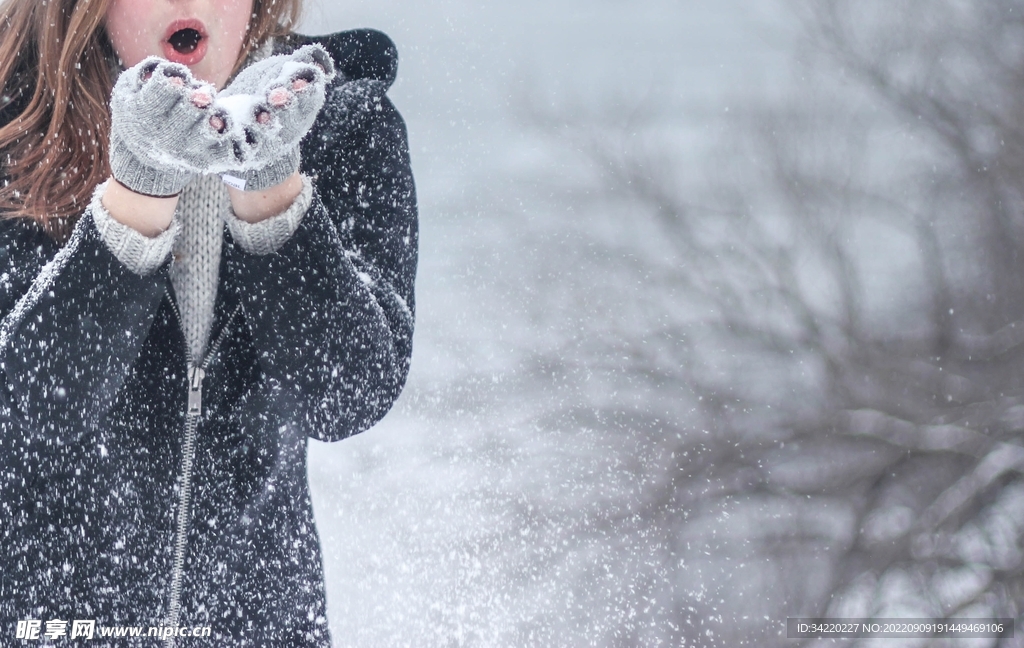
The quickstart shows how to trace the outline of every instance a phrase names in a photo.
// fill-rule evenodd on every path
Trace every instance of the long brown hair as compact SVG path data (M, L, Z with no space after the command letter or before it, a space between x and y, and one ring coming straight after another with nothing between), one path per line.
M107 153L110 122L107 103L116 75L117 58L107 36L103 21L112 0L0 0L0 159L0 215L5 218L28 217L39 221L51 236L63 241L90 198L95 186L110 175ZM252 17L236 68L268 38L289 32L299 17L302 0L254 0Z

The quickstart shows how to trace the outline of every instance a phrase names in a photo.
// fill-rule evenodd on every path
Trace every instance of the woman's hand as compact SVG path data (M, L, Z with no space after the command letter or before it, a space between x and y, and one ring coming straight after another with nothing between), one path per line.
M217 160L208 167L209 172L235 176L229 182L246 191L268 190L283 183L299 169L299 142L312 125L325 100L326 86L334 77L334 64L326 51L320 45L307 45L290 54L273 56L258 62L241 71L232 83L217 94L211 107L211 122L218 126L224 145Z
M216 133L209 124L209 108L215 92L213 86L194 80L188 68L156 57L150 57L120 74L110 102L112 119L110 161L113 176L100 200L113 219L149 237L156 236L170 226L177 204L177 194L209 164Z
M123 186L139 194L158 197L176 196L198 174L204 172L223 146L222 138L211 121L211 106L215 93L213 86L195 79L187 67L155 57L148 57L119 76L112 93L111 104L112 119L110 161L114 178Z

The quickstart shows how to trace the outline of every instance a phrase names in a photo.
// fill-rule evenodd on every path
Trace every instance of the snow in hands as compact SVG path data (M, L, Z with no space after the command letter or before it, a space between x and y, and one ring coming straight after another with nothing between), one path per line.
M327 84L334 78L334 65L326 51L318 45L308 45L291 54L272 56L249 67L218 94L212 85L195 79L187 67L156 57L148 57L119 76L112 95L111 165L115 179L136 192L158 196L174 195L201 173L231 173L243 175L250 189L266 188L282 181L298 168L298 143L312 125L324 101Z

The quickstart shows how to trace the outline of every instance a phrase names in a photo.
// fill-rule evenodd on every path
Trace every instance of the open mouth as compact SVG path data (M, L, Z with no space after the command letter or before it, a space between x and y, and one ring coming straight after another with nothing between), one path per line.
M193 65L202 60L206 53L207 37L204 26L200 21L193 19L175 20L166 30L163 41L164 57L170 61L186 65Z
M202 35L198 30L191 28L185 28L176 31L171 35L168 41L175 51L181 54L192 54L196 49L202 39Z

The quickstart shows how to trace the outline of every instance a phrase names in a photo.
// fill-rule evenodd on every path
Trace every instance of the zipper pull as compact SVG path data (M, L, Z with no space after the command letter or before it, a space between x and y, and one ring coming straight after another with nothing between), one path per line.
M198 366L190 367L188 406L188 415L193 415L197 416L201 415L202 405L202 382L205 376L204 370Z

